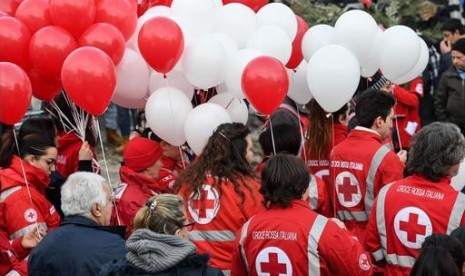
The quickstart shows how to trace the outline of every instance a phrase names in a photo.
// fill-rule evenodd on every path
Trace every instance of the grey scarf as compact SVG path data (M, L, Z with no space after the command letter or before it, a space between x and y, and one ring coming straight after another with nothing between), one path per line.
M191 254L195 252L195 247L193 243L187 240L174 235L159 234L147 229L138 229L132 234L126 242L126 247L129 251L126 256L127 261L144 270L152 273L163 271L174 266Z

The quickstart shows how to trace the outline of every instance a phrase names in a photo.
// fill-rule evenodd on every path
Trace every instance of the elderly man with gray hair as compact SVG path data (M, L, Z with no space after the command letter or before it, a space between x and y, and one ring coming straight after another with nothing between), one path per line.
M125 243L122 237L110 231L112 227L108 227L113 206L111 188L104 178L97 174L85 172L76 172L69 177L61 189L62 209L65 216L60 227L47 235L31 254L28 263L29 275L97 275L102 265L116 258L122 258L126 255Z
M424 239L432 234L448 234L459 226L464 225L465 195L457 191L450 185L451 177L457 174L459 166L465 155L465 139L457 126L451 123L443 123L437 122L424 127L414 138L407 162L406 171L408 177L385 186L380 192L373 207L367 230L365 247L372 255L374 261L387 263L385 275L409 275Z

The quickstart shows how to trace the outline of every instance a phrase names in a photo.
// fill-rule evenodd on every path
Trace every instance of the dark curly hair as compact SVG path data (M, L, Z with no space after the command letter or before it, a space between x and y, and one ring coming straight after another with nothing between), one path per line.
M205 182L206 178L206 174L211 174L214 178L213 186L219 187L220 197L222 193L222 186L232 182L235 191L241 198L241 204L243 205L245 198L243 187L247 188L251 193L252 190L245 180L247 178L256 178L256 174L249 163L246 158L247 148L247 137L250 132L246 126L240 123L227 123L219 126L209 139L202 153L197 161L192 164L176 179L175 186L175 190L178 192L182 185L186 187L183 197L187 199L191 192L194 192L194 196L198 196L199 190ZM204 200L203 193L200 193L200 201Z
M277 154L269 159L261 175L262 179L261 187L259 191L263 196L263 204L265 208L270 208L277 205L282 208L289 207L293 199L301 199L303 195L309 186L310 180L310 175L304 162L299 158L293 155L287 154Z

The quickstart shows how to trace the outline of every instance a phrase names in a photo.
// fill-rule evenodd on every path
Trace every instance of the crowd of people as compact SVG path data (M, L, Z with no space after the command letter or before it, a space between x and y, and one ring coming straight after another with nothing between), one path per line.
M96 152L98 135L92 115L81 119L77 114L86 114L60 94L45 111L45 115L24 120L19 127L0 124L0 275L396 275L465 275L465 194L450 185L465 156L465 29L460 19L447 19L442 24L443 39L437 46L430 44L430 62L423 75L404 85L390 84L378 73L370 79L362 79L355 97L336 112L328 113L313 99L303 108L287 97L276 111L265 121L258 141L262 154L259 166L253 165L253 143L249 127L241 123L220 124L209 138L201 154L193 157L187 145L175 147L143 127L130 135L128 119L135 116L132 110L110 108L106 126L108 138L122 155L118 184L113 187L101 174ZM125 118L119 131L113 116L117 113ZM433 98L434 104L424 105L427 97Z

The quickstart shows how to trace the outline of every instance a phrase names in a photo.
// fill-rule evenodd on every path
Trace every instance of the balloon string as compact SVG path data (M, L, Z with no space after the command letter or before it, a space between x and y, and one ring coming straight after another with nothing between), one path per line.
M22 172L26 185L29 201L32 207L34 206L28 180L26 174L23 162L23 161L20 157L20 163ZM18 140L16 132L14 128L12 130L15 141L16 147L18 154L19 157L20 155L20 153ZM35 228L37 232L38 237L41 237L38 224L36 219L34 222Z
M272 141L273 151L274 155L278 154L276 153L276 149L274 135L272 123L272 121L270 117L270 115L267 115L268 120L270 125L271 137Z
M305 164L307 164L306 146L304 134L302 127L302 126L299 127L301 138L301 143L302 149L304 153L303 155L304 157ZM301 124L300 117L300 112L296 102L296 110L297 112L299 125Z
M182 164L184 170L186 167L185 159L184 158L184 154L182 150L182 146L179 146L178 148L180 153Z
M337 217L336 208L336 193L337 195L336 186L336 178L334 169L335 168L330 165L330 169L332 170L332 173L330 173L330 178L332 175L332 183L334 183L333 203L333 207L334 217L338 218ZM332 113L328 113L327 116L327 118L331 118L331 130L332 148L333 150L335 146L335 130L333 114ZM330 160L331 163L331 158L329 158ZM332 149L331 152L330 154L332 153Z
M396 112L396 108L393 109L394 111L395 124L397 139L398 139L399 149L402 150L403 150L402 143L401 141L399 129L397 116ZM389 88L390 93L392 93L395 97L394 92L394 86L391 85L390 90ZM397 105L397 100L395 106L396 107Z
M100 139L100 145L102 150L102 154L107 177L109 183L113 191L113 187L110 176L105 153L105 149L103 145L103 141L100 127L99 122L97 122L98 135ZM116 216L118 226L122 224L121 223L118 210L116 207L116 202L114 197L112 195L111 199L112 199L113 206Z

